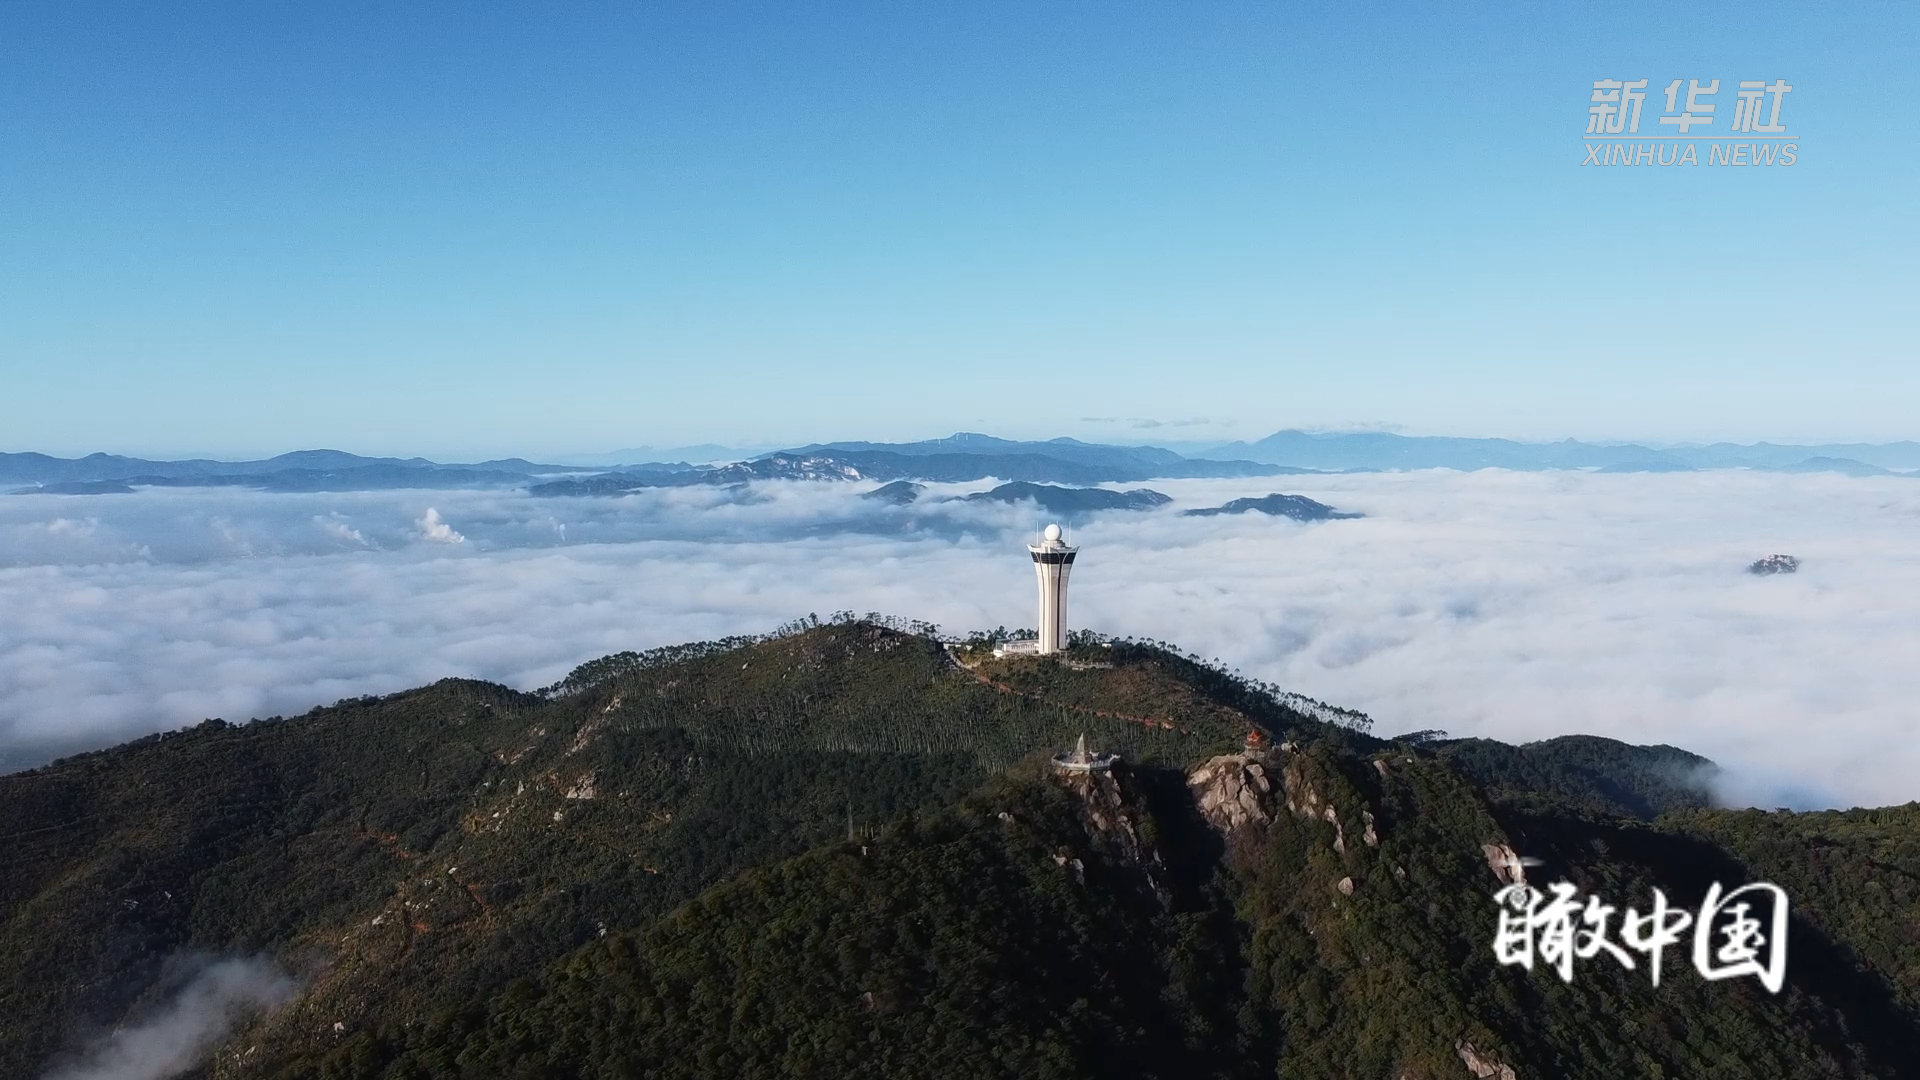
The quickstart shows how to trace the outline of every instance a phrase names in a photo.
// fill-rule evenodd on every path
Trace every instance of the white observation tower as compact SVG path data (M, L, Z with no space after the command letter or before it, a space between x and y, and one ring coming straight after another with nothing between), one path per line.
M1039 634L1036 653L1049 654L1064 650L1066 644L1065 609L1068 577L1078 549L1065 545L1059 524L1050 524L1045 529L1040 543L1029 547L1038 580L1039 596Z

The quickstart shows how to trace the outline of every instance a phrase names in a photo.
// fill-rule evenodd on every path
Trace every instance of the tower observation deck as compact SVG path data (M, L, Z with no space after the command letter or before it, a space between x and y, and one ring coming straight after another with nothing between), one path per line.
M1059 524L1046 526L1040 544L1029 546L1038 581L1039 595L1039 632L1036 653L1047 654L1063 651L1066 645L1065 610L1068 579L1078 549L1065 545Z

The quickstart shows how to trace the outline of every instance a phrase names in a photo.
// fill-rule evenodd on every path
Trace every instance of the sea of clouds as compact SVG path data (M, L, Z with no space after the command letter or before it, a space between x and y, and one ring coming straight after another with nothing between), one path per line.
M1170 641L1301 693L1371 713L1381 735L1428 727L1519 742L1576 732L1686 747L1721 762L1727 801L1767 806L1878 805L1920 799L1920 747L1912 737L1920 674L1920 481L1746 472L1622 475L1440 471L1152 483L1177 501L1162 511L1100 514L1076 526L1070 625ZM204 718L292 714L348 695L390 692L453 674L535 688L604 653L765 629L806 612L878 611L935 621L949 630L1033 625L1034 585L1021 545L1042 520L1033 507L938 501L989 485L933 485L917 506L893 507L858 498L866 485L773 482L746 487L651 490L620 498L536 499L516 490L274 494L228 489L151 489L124 496L0 496L0 763L16 767ZM1258 515L1184 518L1177 511L1275 491L1300 493L1367 517L1305 525ZM1799 574L1761 578L1743 572L1749 561L1777 551L1802 558Z

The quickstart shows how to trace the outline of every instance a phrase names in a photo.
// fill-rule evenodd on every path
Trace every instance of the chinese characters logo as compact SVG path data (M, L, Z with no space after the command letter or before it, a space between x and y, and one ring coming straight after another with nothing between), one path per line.
M1639 132L1650 79L1630 80L1604 79L1593 81L1584 139L1586 156L1581 165L1699 165L1703 145L1708 165L1794 165L1798 156L1797 134L1790 134L1782 118L1784 101L1795 88L1783 79L1738 82L1731 103L1721 99L1721 80L1673 80L1664 87L1664 113L1644 137ZM1712 125L1727 119L1726 135L1717 134ZM1731 114L1719 114L1721 104L1731 104ZM1673 134L1655 133L1668 128Z
M1788 900L1783 890L1769 882L1753 883L1725 893L1718 882L1710 887L1698 914L1671 907L1661 890L1653 889L1651 909L1646 915L1629 906L1619 921L1619 940L1609 939L1609 925L1617 909L1590 895L1580 904L1576 886L1561 880L1543 892L1523 883L1507 886L1494 896L1500 908L1494 951L1499 963L1533 969L1536 959L1570 983L1576 961L1590 960L1604 953L1627 970L1636 970L1635 953L1645 958L1653 987L1660 985L1663 951L1680 944L1687 929L1692 928L1691 956L1695 969L1710 982L1753 974L1769 992L1778 993L1784 984L1787 955Z

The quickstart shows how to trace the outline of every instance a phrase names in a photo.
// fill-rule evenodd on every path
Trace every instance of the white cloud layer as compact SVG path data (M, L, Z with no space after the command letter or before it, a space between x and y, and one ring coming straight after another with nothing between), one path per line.
M1177 499L1168 511L1107 514L1079 526L1069 623L1169 640L1305 694L1372 713L1382 734L1429 727L1516 742L1575 732L1686 746L1730 767L1729 798L1766 805L1883 804L1920 798L1920 749L1909 736L1920 691L1920 483L1904 479L1724 472L1663 475L1435 472L1153 483ZM517 492L428 491L298 495L155 489L128 496L0 498L0 754L18 762L199 720L293 713L352 694L388 692L453 674L533 687L605 652L764 629L806 611L875 610L928 619L952 629L1032 624L1033 585L1019 542L1038 519L1030 507L958 505L893 508L858 499L854 486L774 483L748 489L663 489L618 499L534 499ZM1182 518L1174 511L1272 491L1302 493L1368 517L1303 526L1260 516ZM1798 575L1758 578L1741 572L1748 561L1776 551L1802 558Z

